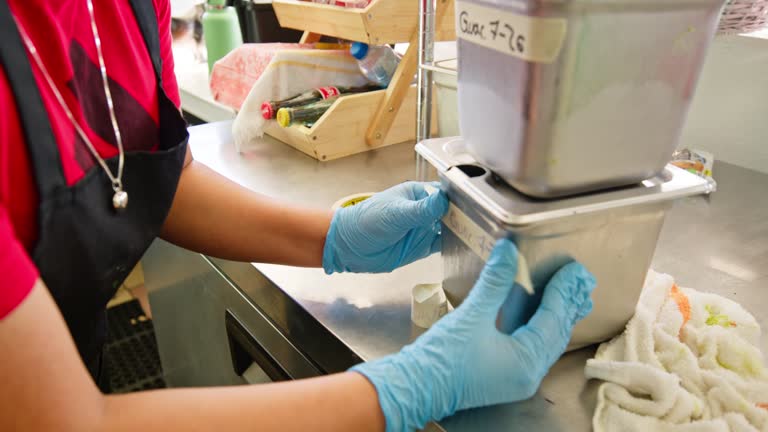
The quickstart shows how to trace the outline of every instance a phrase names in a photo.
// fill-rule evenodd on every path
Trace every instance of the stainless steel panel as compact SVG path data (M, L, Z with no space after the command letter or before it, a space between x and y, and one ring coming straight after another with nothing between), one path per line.
M200 255L186 252L157 239L145 255L142 261L145 274L145 281L153 314L153 322L161 361L166 382L170 387L189 386L208 386L242 384L242 379L234 374L224 324L224 306L215 288L222 279Z
M337 335L331 332L305 309L311 303L307 302L300 306L280 288L285 282L271 273L264 272L262 268L237 262L211 258L211 261L218 270L247 297L259 311L268 315L275 328L290 341L293 346L299 347L304 357L310 358L317 369L323 373L342 372L363 360L357 354L340 340ZM325 297L330 290L322 288L330 283L338 285L320 269L295 268L280 266L294 277L303 272L304 276L298 280L307 293ZM284 359L293 360L289 352L277 358L282 362ZM270 274L269 278L264 274Z
M534 63L460 39L458 43L459 63L458 91L460 127L476 158L525 194L540 197L555 197L629 184L652 176L661 171L676 147L705 55L715 30L723 0L681 0L649 1L625 0L522 1L464 0L470 4L481 5L531 18L562 19L567 26L563 44L558 56L552 63ZM460 16L462 6L458 1L456 17ZM462 25L457 25L457 34L460 38Z
M252 142L253 150L242 155L233 147L230 123L204 125L191 128L190 146L195 159L204 163L217 172L251 190L297 205L328 208L341 198L356 193L380 191L405 181L416 179L414 143L396 144L330 161L322 162L307 156L292 147L266 135ZM429 177L429 169L425 174Z
M177 247L158 239L144 257L143 264L160 356L167 384L172 387L187 386L205 386L243 384L242 371L235 373L226 321L227 312L237 317L256 340L279 362L292 378L301 378L319 375L319 370L285 338L263 314L204 257Z

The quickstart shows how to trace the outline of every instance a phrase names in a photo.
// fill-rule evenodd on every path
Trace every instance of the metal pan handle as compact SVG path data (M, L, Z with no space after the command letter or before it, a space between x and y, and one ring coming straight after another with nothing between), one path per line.
M272 382L292 380L293 378L251 333L231 311L227 309L225 317L225 323L234 372L250 383L267 381L253 376L264 375Z

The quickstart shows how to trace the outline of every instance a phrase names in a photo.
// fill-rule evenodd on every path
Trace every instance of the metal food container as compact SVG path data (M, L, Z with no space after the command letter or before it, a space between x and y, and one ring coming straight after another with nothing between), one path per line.
M456 7L459 67L458 90L460 128L470 150L478 160L523 193L537 197L556 197L630 184L654 176L662 171L676 147L707 51L716 29L723 0L456 0Z
M422 142L416 146L416 151L437 169L441 183L451 203L449 213L444 219L442 252L444 267L444 290L455 307L464 299L473 286L496 240L502 237L513 239L522 255L526 258L535 294L529 295L517 283L500 311L497 321L500 330L508 334L529 320L538 305L544 288L551 277L560 267L574 259L584 264L597 278L597 286L593 294L594 308L592 313L575 327L569 350L606 340L622 331L632 315L653 256L666 211L675 199L711 191L706 180L669 164L658 176L628 187L555 200L534 199L516 191L466 154L455 154L454 150L462 147L460 138L442 138Z

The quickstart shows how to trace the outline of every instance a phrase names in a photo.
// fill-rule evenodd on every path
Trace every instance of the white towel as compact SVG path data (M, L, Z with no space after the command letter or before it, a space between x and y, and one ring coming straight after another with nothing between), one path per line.
M236 149L242 153L258 147L252 139L262 136L269 121L262 119L261 106L264 101L284 99L318 87L329 86L362 86L368 83L367 79L361 74L357 62L347 51L331 50L283 50L277 52L251 89L233 123L233 136Z
M588 361L585 369L586 377L604 380L598 391L598 401L592 422L595 432L616 431L707 432L711 431L752 432L768 432L768 372L759 348L760 328L754 317L738 304L720 296L677 286L671 276L650 271L634 314L623 334L600 346L594 359Z

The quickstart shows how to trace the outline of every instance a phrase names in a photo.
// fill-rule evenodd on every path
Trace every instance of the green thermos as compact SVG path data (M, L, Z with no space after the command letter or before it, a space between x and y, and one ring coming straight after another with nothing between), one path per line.
M243 44L242 36L236 11L234 7L226 6L226 0L207 0L207 9L202 18L203 34L207 51L208 68L210 73L213 67L214 63L236 48Z

